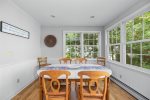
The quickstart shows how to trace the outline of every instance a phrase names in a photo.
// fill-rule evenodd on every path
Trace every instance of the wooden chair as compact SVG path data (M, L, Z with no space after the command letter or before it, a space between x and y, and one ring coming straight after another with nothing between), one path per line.
M87 59L85 58L76 58L75 61L75 63L84 64L85 63L86 65Z
M76 88L78 96L78 100L106 100L106 93L108 92L107 89L108 91L109 78L110 74L106 72L100 71L82 71L78 73L78 75L80 78L80 85L76 86L77 90ZM84 83L83 76L85 76L89 77L88 86L83 86L83 81ZM99 81L100 79L104 79L104 85L103 90L100 90L99 88L100 86Z
M40 74L40 82L42 86L42 88L41 86L43 92L45 96L45 99L48 100L69 100L70 96L70 87L68 77L70 74L70 72L69 71L57 70L52 70L54 71L50 70L52 71L42 71ZM61 82L58 78L63 75L64 75L66 76L65 82L67 83L65 85L61 85L60 82ZM50 80L49 80L45 77L50 77Z
M75 61L75 63L84 64L86 64L87 60L86 58L76 58ZM76 80L75 85L76 86L78 84L80 84L78 80L78 83ZM85 83L86 85L86 82Z
M60 58L59 61L61 65L63 61L64 64L67 64L69 62L71 64L72 59L68 58Z
M97 57L97 64L105 66L105 64L106 60L105 57Z
M47 66L52 64L48 64L47 61L47 57L40 57L36 58L38 59L39 66L42 67Z

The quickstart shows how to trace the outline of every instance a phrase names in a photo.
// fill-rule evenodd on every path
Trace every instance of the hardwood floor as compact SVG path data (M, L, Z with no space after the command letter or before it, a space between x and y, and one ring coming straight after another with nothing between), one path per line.
M13 98L11 99L14 100L39 100L39 95L40 91L39 86L39 81L37 80L35 81L30 85L26 88ZM115 83L111 81L110 84L110 88L109 86L110 92L110 100L136 100L136 98L135 98L131 95L116 84ZM71 90L71 100L77 100L76 91L75 93L74 85L72 85Z

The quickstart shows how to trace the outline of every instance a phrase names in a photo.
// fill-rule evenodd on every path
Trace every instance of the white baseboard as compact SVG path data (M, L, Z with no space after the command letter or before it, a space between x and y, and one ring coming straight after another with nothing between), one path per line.
M130 87L120 81L114 77L112 76L110 79L114 82L125 90L139 100L149 100L149 99L136 91Z
M10 100L18 94L28 86L36 80L37 78L33 79L32 80L27 83L29 84L27 84L19 90L14 92L16 93L8 97L9 99Z
M19 62L15 64L8 64L4 66L0 65L0 69L1 75L4 75L6 79L10 78L10 80L7 80L7 82L4 81L6 80L4 79L1 80L5 82L2 82L1 81L0 88L2 87L2 89L0 91L0 100L10 100L16 95L24 89L29 85L35 80L38 78L36 71L37 71L37 61L35 60L26 60L28 61L20 62ZM19 82L17 82L17 79L19 79ZM5 73L7 72L8 74ZM3 90L4 89L6 90Z

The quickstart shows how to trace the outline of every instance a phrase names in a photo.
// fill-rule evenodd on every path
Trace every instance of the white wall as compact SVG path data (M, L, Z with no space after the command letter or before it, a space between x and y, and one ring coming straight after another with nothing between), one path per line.
M149 3L150 3L150 0L146 0L140 3L135 4L135 5L127 10L127 11L121 13L123 14L119 14L121 15L116 18L111 22L106 25L105 28L106 29L118 22L129 15L133 13L139 9L143 7Z
M124 83L136 91L140 93L146 97L150 99L150 85L149 87L150 83L150 71L147 71L147 73L145 72L141 69L140 71L136 70L137 68L133 66L129 66L117 63L109 62L108 61L107 65L112 71L112 76Z
M138 92L141 93L141 94L149 99L150 99L150 70L136 67L127 65L125 64L117 63L112 61L108 61L107 64L107 65L112 71L112 76L124 83ZM138 12L136 11L140 11L146 8L150 9L150 1L146 2L141 3L143 4L138 4L138 5L128 10L127 12L120 16L111 23L104 28L108 28L117 23L123 19L126 19L127 16L131 16L132 14ZM137 98L140 100L142 99ZM138 97L137 95L136 97Z
M104 43L105 45L104 38L105 40L104 36L104 32L103 27L53 27L43 26L41 30L42 33L41 40L42 56L47 56L48 58L48 62L51 63L60 63L58 62L58 58L59 58L63 56L63 31L99 31L103 32L101 34L102 37L101 40L102 45L102 49L101 53L103 57L105 53L104 50L104 46L105 48ZM44 42L44 38L48 35L52 35L56 36L57 40L57 42L55 46L51 48L45 46Z
M22 37L15 36L0 32L0 100L9 100L15 95L32 81L37 78L36 71L37 67L37 62L36 58L41 55L40 41L40 37L41 33L40 24L36 22L33 18L17 6L10 0L1 0L0 3L0 21L4 21L8 23L19 27L30 32L30 39L20 38ZM17 84L17 79L20 79L20 82L18 83Z

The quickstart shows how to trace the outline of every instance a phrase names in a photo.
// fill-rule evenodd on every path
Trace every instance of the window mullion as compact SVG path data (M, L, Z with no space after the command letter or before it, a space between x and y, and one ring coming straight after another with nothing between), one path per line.
M125 23L123 21L121 24L120 38L120 53L121 63L126 64L126 36Z
M140 65L142 68L142 42L140 42Z
M143 41L145 37L144 36L144 15L142 15L142 39L141 43L140 41L140 55L141 53L140 58L140 63L141 67L143 67L143 63L142 60L143 62L143 57L142 44L144 42L142 42Z
M130 48L131 46L130 50L131 54L130 63L132 66L132 60L133 56L132 51L132 44L130 44Z
M98 36L98 55L101 56L102 56L101 54L102 50L101 52L101 45L102 47L101 42L101 33L99 33ZM96 46L97 46L97 45L96 44Z
M110 53L109 46L109 42L110 36L109 35L109 31L105 30L105 56L108 60L109 56L109 51Z
M117 41L117 28L116 26L115 33L116 33L115 36L115 41L116 39L115 44L119 43Z
M66 47L66 33L63 33L63 57L65 57L66 53L65 55L66 51L65 49Z
M132 40L130 41L134 41L134 23L135 23L133 18L132 27ZM131 45L131 50L130 48L131 54L130 62L131 64L132 65L133 60L132 62L133 58L132 48L132 44L134 43L129 44Z
M84 41L83 37L84 33L82 31L80 35L81 35L80 41L81 47L81 52L80 50L81 54L81 57L84 57Z
M145 37L144 36L144 28L145 30L144 23L144 15L142 15L142 19L143 17L142 22L142 39L143 41Z

